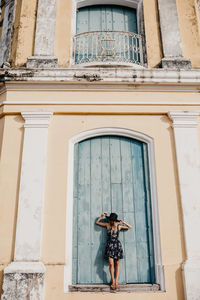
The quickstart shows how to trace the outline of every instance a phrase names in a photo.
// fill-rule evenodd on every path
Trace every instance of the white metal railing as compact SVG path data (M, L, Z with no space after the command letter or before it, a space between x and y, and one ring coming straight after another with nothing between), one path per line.
M98 62L131 63L135 63L143 66L143 59L142 40L141 35L129 32L119 31L92 31L78 34L74 37L74 54L75 64L92 63Z

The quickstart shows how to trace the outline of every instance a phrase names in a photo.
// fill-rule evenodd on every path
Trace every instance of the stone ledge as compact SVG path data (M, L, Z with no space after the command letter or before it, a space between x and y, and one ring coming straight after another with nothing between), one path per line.
M162 68L166 69L183 70L188 70L192 69L192 65L190 60L186 59L183 57L166 57L162 59Z
M157 292L155 291L160 291L160 286L157 284L122 284L118 285L120 286L119 290L116 291L121 292L153 292L151 291ZM111 292L109 291L113 292L114 291L110 289L110 285L104 284L88 285L84 285L76 284L78 285L73 285L69 286L69 292Z
M53 56L30 56L32 57L28 57L26 67L32 69L36 69L57 68L58 66L58 61L57 57Z

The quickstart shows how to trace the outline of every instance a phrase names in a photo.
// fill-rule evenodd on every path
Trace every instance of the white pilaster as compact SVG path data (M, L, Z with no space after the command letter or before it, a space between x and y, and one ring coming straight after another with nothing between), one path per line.
M19 201L17 225L14 260L17 261L40 261L42 226L42 214L44 198L44 188L46 152L48 127L49 121L52 114L51 112L23 112L22 115L25 120L24 142L23 149L21 173L19 197Z
M170 111L169 116L173 122L173 126L176 149L179 181L183 217L186 251L187 257L186 261L183 265L183 276L185 292L185 298L188 300L199 300L200 290L199 277L200 279L200 241L199 237L200 221L200 148L198 134L198 119L199 113L197 112Z
M42 236L43 210L45 183L45 166L46 158L47 138L49 122L52 112L44 111L35 111L31 112L21 112L25 121L24 128L24 140L22 158L20 185L16 235L15 246L14 261L4 269L3 285L2 290L2 300L8 300L12 299L19 300L34 299L44 300L44 281L45 267L40 260L41 256Z
M182 45L181 41L179 24L178 19L178 15L177 11L176 0L158 0L158 4L160 21L161 35L162 39L163 51L164 57L162 61L162 65L164 68L181 69L186 69L191 68L191 62L183 57Z
M54 54L54 47L56 24L56 0L39 0L38 3L37 15L36 28L35 39L34 52L34 56L28 58L27 63L27 68L48 68L57 67L58 61Z

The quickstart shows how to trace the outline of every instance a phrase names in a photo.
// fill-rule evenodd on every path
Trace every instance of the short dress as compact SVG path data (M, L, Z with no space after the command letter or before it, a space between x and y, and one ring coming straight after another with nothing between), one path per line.
M118 240L119 232L118 225L116 234L111 228L107 230L107 242L106 244L104 258L108 260L109 257L115 259L113 260L118 260L123 258L123 249L120 241Z

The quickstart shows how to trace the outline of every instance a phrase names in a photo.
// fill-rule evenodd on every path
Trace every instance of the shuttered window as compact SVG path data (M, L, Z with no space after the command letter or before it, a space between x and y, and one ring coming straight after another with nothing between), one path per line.
M99 5L95 6L92 6L81 8L77 11L77 34L92 31L122 31L129 32L138 33L137 27L137 23L136 10L126 7L111 5Z
M121 260L120 283L155 283L154 257L152 225L150 190L149 178L147 144L133 139L116 136L103 136L85 140L75 145L74 162L74 192L73 237L73 284L87 284L110 283L110 278L108 264L104 259L104 251L106 240L106 229L98 226L95 223L98 216L105 211L109 213L114 212L118 213L119 218L123 219L133 226L133 229L121 233L119 238L122 243L124 251L124 259Z

